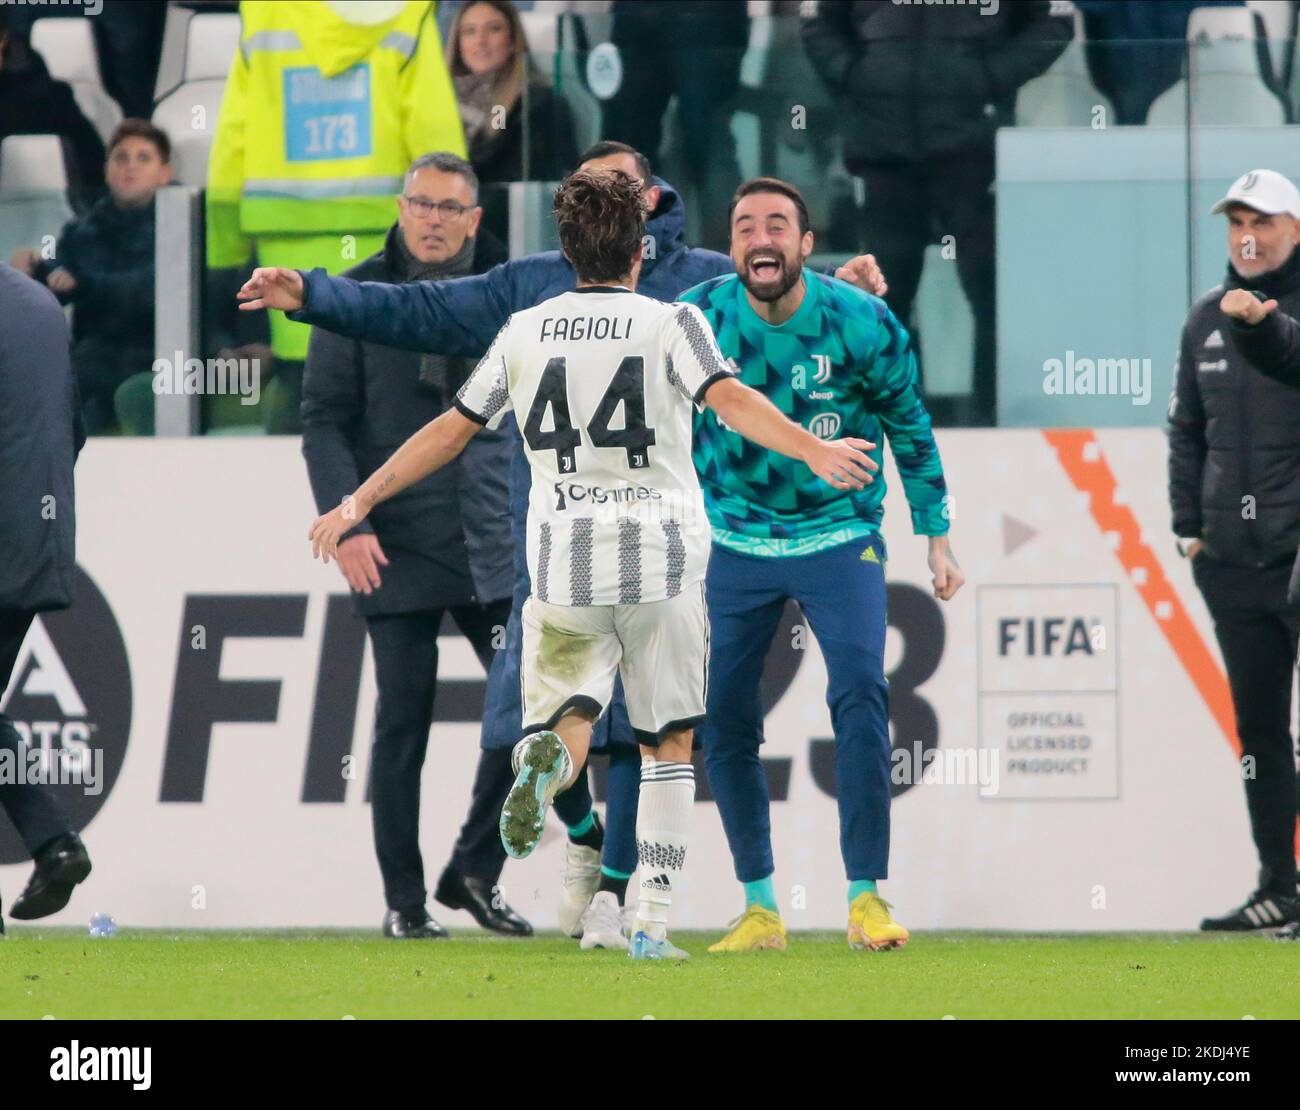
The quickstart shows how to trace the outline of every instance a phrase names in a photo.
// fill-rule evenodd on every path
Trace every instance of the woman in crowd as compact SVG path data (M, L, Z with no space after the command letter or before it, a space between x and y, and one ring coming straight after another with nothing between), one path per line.
M448 38L448 62L459 102L471 162L482 183L560 179L572 169L578 155L572 116L567 104L551 90L532 61L518 11L510 0L477 0L459 9Z

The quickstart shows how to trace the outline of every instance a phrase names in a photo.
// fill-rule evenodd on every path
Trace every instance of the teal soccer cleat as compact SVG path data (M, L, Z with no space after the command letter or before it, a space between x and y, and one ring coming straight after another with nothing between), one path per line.
M504 804L499 825L501 840L509 856L518 859L525 858L533 851L542 835L546 813L553 799L572 774L572 761L560 737L553 731L542 731L527 736L516 745L512 758L516 778Z
M662 940L654 940L646 932L638 930L633 936L628 948L628 954L631 959L681 961L689 959L689 953L676 947L666 938Z

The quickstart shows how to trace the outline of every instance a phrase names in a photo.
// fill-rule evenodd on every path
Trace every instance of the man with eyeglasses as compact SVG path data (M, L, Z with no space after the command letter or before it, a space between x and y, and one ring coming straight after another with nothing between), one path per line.
M382 930L391 938L433 938L447 935L425 908L426 890L418 840L421 773L434 714L440 627L449 613L487 670L510 615L513 575L508 488L514 433L504 428L478 436L460 460L389 501L339 546L338 563L370 635L379 695L370 770L372 820L388 910ZM348 339L314 328L305 365L302 402L303 450L318 511L328 512L408 436L447 409L475 362ZM432 153L417 159L408 172L384 249L346 274L357 280L393 283L451 278L481 273L506 258L504 246L481 227L477 177L469 164L452 153ZM468 909L482 927L509 935L527 935L532 929L494 891L499 866L494 842L502 792L496 761L484 760L478 770L467 828L438 887L440 900ZM488 860L477 858L482 843L491 845ZM452 717L467 717L477 708L469 705Z

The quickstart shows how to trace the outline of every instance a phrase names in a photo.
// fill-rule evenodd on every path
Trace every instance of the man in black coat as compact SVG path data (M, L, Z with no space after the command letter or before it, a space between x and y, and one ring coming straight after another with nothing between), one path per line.
M1300 541L1300 393L1271 379L1300 383L1300 253L1300 191L1280 173L1258 169L1239 178L1212 211L1227 215L1230 259L1226 281L1194 303L1184 324L1174 391L1169 410L1169 483L1174 531L1213 620L1231 688L1249 817L1260 866L1257 889L1238 909L1202 921L1201 929L1238 931L1289 926L1283 933L1293 940L1300 931L1295 846L1299 785L1291 723L1292 688L1300 624L1300 605L1287 589Z
M338 561L371 637L379 693L371 765L371 804L377 851L388 905L384 935L401 938L446 936L425 909L424 871L418 843L420 784L437 686L438 636L445 612L451 615L487 670L509 619L513 574L508 488L515 433L506 427L479 436L460 460L383 505L339 545ZM302 408L303 450L319 512L332 510L409 436L449 407L474 362L359 342L317 328L312 335L304 373ZM408 173L385 249L346 273L355 280L395 283L482 273L507 257L501 243L479 228L478 182L471 165L453 154L437 153L418 158ZM440 902L468 910L482 926L508 935L527 935L532 928L504 903L495 887L501 855L497 825L501 803L513 778L508 753L482 752L469 817L435 894Z
M96 129L81 111L68 84L51 78L43 59L31 49L21 31L9 29L9 16L0 7L0 141L11 135L51 134L60 137L68 185L68 200L75 213L84 214L105 192L104 166L105 148Z
M67 608L71 603L75 564L75 516L73 466L84 439L79 422L65 317L53 293L11 267L0 262L0 532L6 548L0 564L0 695L7 688L28 629L39 612ZM10 911L16 920L45 917L66 906L74 886L90 873L90 860L67 815L47 784L10 780L0 774L0 804L36 861L35 874ZM8 754L3 765L15 769L27 750L12 721L0 712L0 750Z
M1022 85L1048 68L1064 50L1073 33L1070 17L1052 15L1049 0L951 5L865 0L813 0L800 6L805 51L843 110L844 157L848 170L863 179L866 193L863 234L889 278L894 313L910 331L926 246L941 241L954 251L959 277L975 317L974 406L964 415L973 423L992 424L996 417L994 144L997 128L1013 123L1016 94Z

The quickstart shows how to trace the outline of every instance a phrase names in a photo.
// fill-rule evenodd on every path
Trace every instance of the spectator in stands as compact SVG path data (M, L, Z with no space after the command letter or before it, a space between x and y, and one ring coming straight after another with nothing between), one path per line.
M137 0L101 0L99 10L89 21L95 42L97 58L106 92L118 103L125 117L147 118L152 113L154 88L158 71L167 7L166 3L142 3ZM11 13L12 29L30 40L31 27L37 20L53 18L87 18L87 8L79 4L66 7L46 3L21 6Z
M1050 0L1025 0L997 5L945 6L891 3L887 0L821 0L804 6L802 34L807 53L834 95L842 99L847 122L842 129L846 166L865 181L864 235L890 279L893 311L909 330L926 247L950 235L961 283L975 316L974 397L967 412L948 414L965 422L994 423L996 411L994 220L994 139L997 127L1012 123L1017 89L1052 65L1073 36L1070 17L1053 15Z
M1256 170L1241 176L1211 211L1226 214L1229 261L1225 281L1193 304L1184 325L1169 417L1169 487L1174 533L1210 612L1231 689L1248 813L1260 867L1256 890L1239 908L1201 921L1202 930L1243 931L1288 925L1289 940L1300 937L1295 836L1300 786L1292 724L1292 694L1300 619L1300 599L1287 588L1300 543L1300 392L1277 385L1269 377L1300 386L1300 192L1290 180L1272 170Z
M118 126L110 140L106 174L110 193L83 217L71 221L61 232L53 259L44 259L30 249L15 253L12 265L47 285L63 303L73 305L73 365L81 395L86 433L100 434L117 430L121 387L135 375L138 384L150 382L154 351L155 253L155 192L171 181L169 136L144 119L128 119ZM127 428L135 433L152 432L152 406L146 405L147 426Z
M1090 72L1097 87L1114 104L1117 125L1144 125L1151 103L1184 74L1187 55L1186 33L1190 12L1197 7L1222 6L1241 6L1244 0L1163 0L1155 4L1147 0L1074 0L1083 15Z
M462 7L455 16L448 42L448 64L454 83L471 162L480 181L485 183L529 180L558 181L576 161L577 151L573 120L567 102L554 94L534 64L517 9L509 0L478 0Z
M432 149L464 154L464 137L430 0L308 3L271 0L241 7L241 45L232 60L210 158L207 194L207 259L209 267L236 269L248 264L255 247L260 265L321 268L334 274L382 248L391 222L392 197L401 191L405 170L416 157ZM302 373L310 329L276 315L270 322L275 375L262 391L263 423L268 433L297 433Z
M69 84L51 79L43 60L30 47L22 35L10 29L5 11L0 7L0 141L11 135L50 134L61 138L68 186L68 201L75 213L86 213L104 193L104 146L95 128L78 107Z
M613 0L611 40L621 56L622 82L605 105L601 130L607 138L629 144L657 164L664 162L663 140L664 120L671 98L675 97L682 145L680 168L676 176L678 187L699 190L692 199L695 212L726 213L731 196L741 179L730 121L739 87L741 62L749 39L749 19L746 0L694 0L686 5L676 0ZM713 237L724 243L729 232L726 224L710 225Z
M510 614L513 579L509 479L516 433L506 426L478 438L473 450L379 509L339 545L338 562L371 638L379 694L371 766L371 806L376 846L388 907L383 933L396 939L446 936L428 914L419 839L420 772L428 743L437 686L438 639L444 613L450 613L487 670ZM449 408L475 360L426 354L349 339L322 329L312 330L303 383L303 449L319 513L335 508L399 443ZM502 244L480 228L479 184L471 165L452 153L433 153L412 164L384 250L344 274L354 280L393 283L447 279L482 273L507 257ZM531 927L502 901L494 887L499 869L495 851L485 860L466 858L459 845L435 892L442 903L469 910L482 926L511 936L531 933ZM493 844L502 800L493 780L493 761L482 759L469 818L481 827L477 840Z

